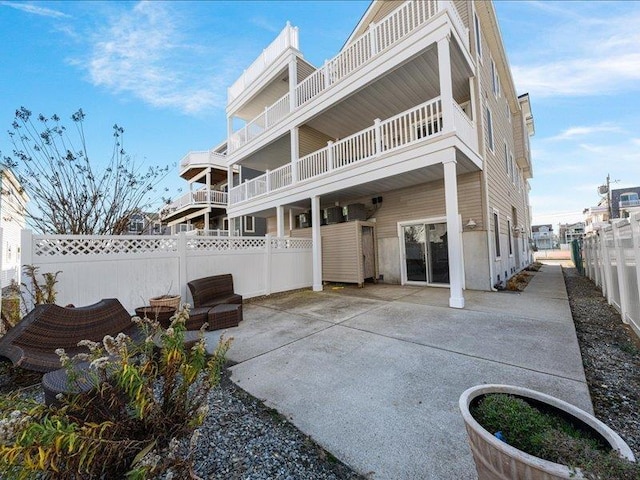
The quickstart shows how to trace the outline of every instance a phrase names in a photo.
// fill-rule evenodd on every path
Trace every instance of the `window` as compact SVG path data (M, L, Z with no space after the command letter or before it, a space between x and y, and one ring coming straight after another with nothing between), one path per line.
M489 148L493 153L494 150L494 139L493 128L492 115L491 111L488 106L487 108L486 106L487 128L487 141Z
M247 232L255 232L255 226L254 217L250 216L245 216L244 219L244 231Z
M514 160L513 155L514 154L510 153L510 157L511 175L512 183L515 183L515 164Z
M513 256L513 251L512 232L512 228L511 219L507 217L507 227L508 233L507 231L508 239L508 246L509 256Z
M479 21L477 14L474 13L474 26L475 34L476 52L479 60L481 61L482 59L482 48L481 35Z
M142 216L138 214L135 214L130 217L129 228L129 232L132 233L140 233L143 231L144 227L144 220Z
M494 240L495 244L496 259L500 259L501 255L500 243L499 220L499 215L497 210L494 210L493 213Z
M223 229L224 230L228 231L229 229L229 221L228 217L224 217L222 221Z
M491 66L492 86L492 90L496 99L499 95L500 93L500 82L498 72L494 61L491 58Z
M506 141L504 143L504 152L505 170L508 176L509 174L509 156L508 147Z
M508 101L506 103L506 115L509 122L510 124L511 122L511 113Z

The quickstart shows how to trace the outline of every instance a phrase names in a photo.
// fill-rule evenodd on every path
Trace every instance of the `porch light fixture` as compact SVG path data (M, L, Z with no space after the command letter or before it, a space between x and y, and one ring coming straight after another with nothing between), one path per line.
M475 229L477 225L475 221L471 218L470 218L465 226L470 229Z

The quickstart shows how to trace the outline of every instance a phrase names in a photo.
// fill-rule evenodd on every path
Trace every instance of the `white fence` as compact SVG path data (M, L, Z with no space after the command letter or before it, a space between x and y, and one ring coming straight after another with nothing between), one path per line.
M173 236L85 236L63 235L34 235L26 229L22 235L23 265L37 265L40 273L61 271L59 277L57 303L63 305L71 303L77 306L89 305L103 298L117 298L130 313L137 307L147 305L149 298L169 293L180 293L184 302L192 302L186 283L194 279L217 274L229 273L233 275L235 291L247 298L312 286L312 241L308 239L265 237L216 237L188 236L183 233Z
M635 213L631 218L617 221L613 224L602 229L595 235L586 238L583 245L583 251L585 274L601 288L609 303L619 311L624 322L630 324L636 333L640 336L640 213Z

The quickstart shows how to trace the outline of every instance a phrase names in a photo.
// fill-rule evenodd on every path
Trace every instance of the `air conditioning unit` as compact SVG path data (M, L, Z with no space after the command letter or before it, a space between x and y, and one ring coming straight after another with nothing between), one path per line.
M333 224L342 223L344 220L342 208L338 206L334 206L325 209L325 213L326 219L327 224Z
M343 208L343 214L346 220L347 221L362 220L362 221L366 220L366 210L364 204L360 203L355 203L357 204L352 204L348 205Z
M298 216L300 228L307 228L312 226L311 217L310 211L305 213L303 213Z

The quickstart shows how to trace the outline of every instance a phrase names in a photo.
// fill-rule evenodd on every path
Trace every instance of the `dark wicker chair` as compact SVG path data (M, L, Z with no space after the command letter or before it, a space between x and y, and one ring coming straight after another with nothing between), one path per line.
M117 299L104 299L92 305L76 308L67 308L52 304L38 305L0 340L0 356L8 358L15 366L34 371L47 372L59 369L61 365L55 350L63 347L69 356L88 351L87 347L78 347L77 343L84 339L100 342L107 335L115 336L122 331L137 341L141 340L141 334L136 325L131 322L131 316Z
M223 274L197 279L187 283L193 299L193 308L208 307L212 307L222 304L242 304L242 296L235 293L233 285L233 278L231 274Z

